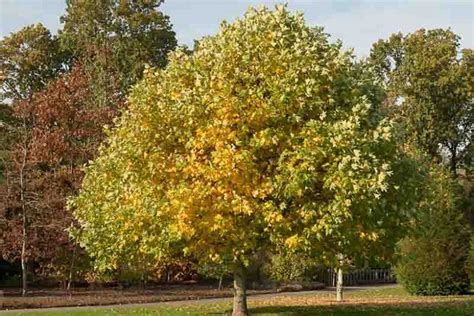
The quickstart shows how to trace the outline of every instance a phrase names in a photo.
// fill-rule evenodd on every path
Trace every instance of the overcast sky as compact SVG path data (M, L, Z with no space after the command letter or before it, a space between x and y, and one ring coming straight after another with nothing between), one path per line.
M462 38L461 43L462 47L474 48L474 0L413 0L409 1L395 0L348 1L344 0L291 0L287 2L291 10L303 11L308 24L322 26L335 38L341 39L347 48L352 47L360 57L367 55L372 43L381 38L386 38L392 33L400 31L404 33L412 32L420 28L445 28L449 27ZM215 34L222 20L231 21L245 12L248 7L263 4L270 6L283 1L259 0L167 0L161 9L169 15L178 39L180 43L192 46L194 39L198 39L205 35ZM59 17L64 13L65 5L65 0L0 0L0 38L26 25L41 22L55 33L60 26Z

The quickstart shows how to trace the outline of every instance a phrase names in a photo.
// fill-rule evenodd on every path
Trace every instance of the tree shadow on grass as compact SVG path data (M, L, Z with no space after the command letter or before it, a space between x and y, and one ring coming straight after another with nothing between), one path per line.
M419 316L437 315L441 316L462 315L474 315L474 302L460 302L456 304L450 303L431 303L407 302L394 305L354 304L307 306L266 306L251 308L250 310L252 315L300 315L304 316L311 315L333 315L337 316L362 315L366 316L391 315L412 315Z

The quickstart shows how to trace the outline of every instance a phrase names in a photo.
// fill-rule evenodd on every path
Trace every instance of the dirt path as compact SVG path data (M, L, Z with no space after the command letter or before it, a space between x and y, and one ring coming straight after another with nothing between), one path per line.
M189 300L170 301L166 302L121 304L108 305L90 306L64 307L39 308L29 309L22 309L6 310L0 311L0 314L5 314L27 312L42 312L46 313L56 311L61 311L94 310L121 308L125 307L130 308L142 308L165 307L178 307L184 305L195 305L212 304L225 302L233 300L227 296L226 298L213 298ZM264 294L257 294L249 296L247 300L251 301L267 299L271 299L280 296L308 296L318 294L335 293L335 289L330 287L320 290L292 292L287 292ZM380 288L394 288L399 286L395 284L389 284L387 285L355 286L345 287L345 292L356 291Z

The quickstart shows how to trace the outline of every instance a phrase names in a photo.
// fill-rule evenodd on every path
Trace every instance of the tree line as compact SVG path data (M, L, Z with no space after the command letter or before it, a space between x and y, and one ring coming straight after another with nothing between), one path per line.
M77 194L83 175L82 166L95 157L100 143L104 137L104 126L113 125L114 118L123 110L128 89L141 78L145 65L160 67L165 66L167 54L176 47L176 39L168 17L157 10L162 1L129 2L125 1L67 1L66 11L61 20L64 26L57 36L51 35L50 31L40 24L28 26L2 40L0 44L1 126L1 213L1 253L3 259L13 263L21 262L25 292L28 272L40 276L68 277L72 261L79 259L81 250L68 236L68 230L75 225L72 213L66 209L66 197Z
M62 20L64 27L55 37L41 25L28 26L0 41L0 84L2 88L0 116L1 173L0 194L1 258L21 266L24 293L29 275L66 280L125 277L150 281L164 267L192 262L205 270L232 274L235 289L234 314L246 314L246 285L250 267L257 261L279 262L317 262L341 271L352 266L397 264L397 278L414 294L463 293L469 288L471 230L467 220L472 217L472 159L474 50L460 48L459 37L448 29L420 30L405 35L400 33L374 43L368 58L357 59L338 42L332 42L322 28L309 27L301 14L293 14L285 7L251 9L233 24L223 23L218 34L197 41L193 50L178 46L168 17L158 10L162 1L69 1Z

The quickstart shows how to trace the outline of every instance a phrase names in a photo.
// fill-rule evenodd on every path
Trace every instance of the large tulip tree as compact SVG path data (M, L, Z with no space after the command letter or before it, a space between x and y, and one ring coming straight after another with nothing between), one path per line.
M143 80L135 86L129 98L129 107L111 131L98 159L88 166L81 194L69 202L83 230L76 236L96 261L98 269L107 270L124 264L145 266L159 263L176 251L229 269L234 275L234 315L247 315L245 275L248 266L258 253L282 247L315 254L325 261L336 265L370 251L378 251L391 239L409 204L398 200L401 179L398 173L404 165L394 144L392 124L379 116L362 91L366 91L365 82L357 80L354 64L349 54L342 51L339 44L331 44L321 30L309 28L300 14L292 14L283 5L272 11L265 8L249 10L244 17L231 24L223 23L218 34L201 40L191 56L180 50L172 54L165 70L147 69Z

